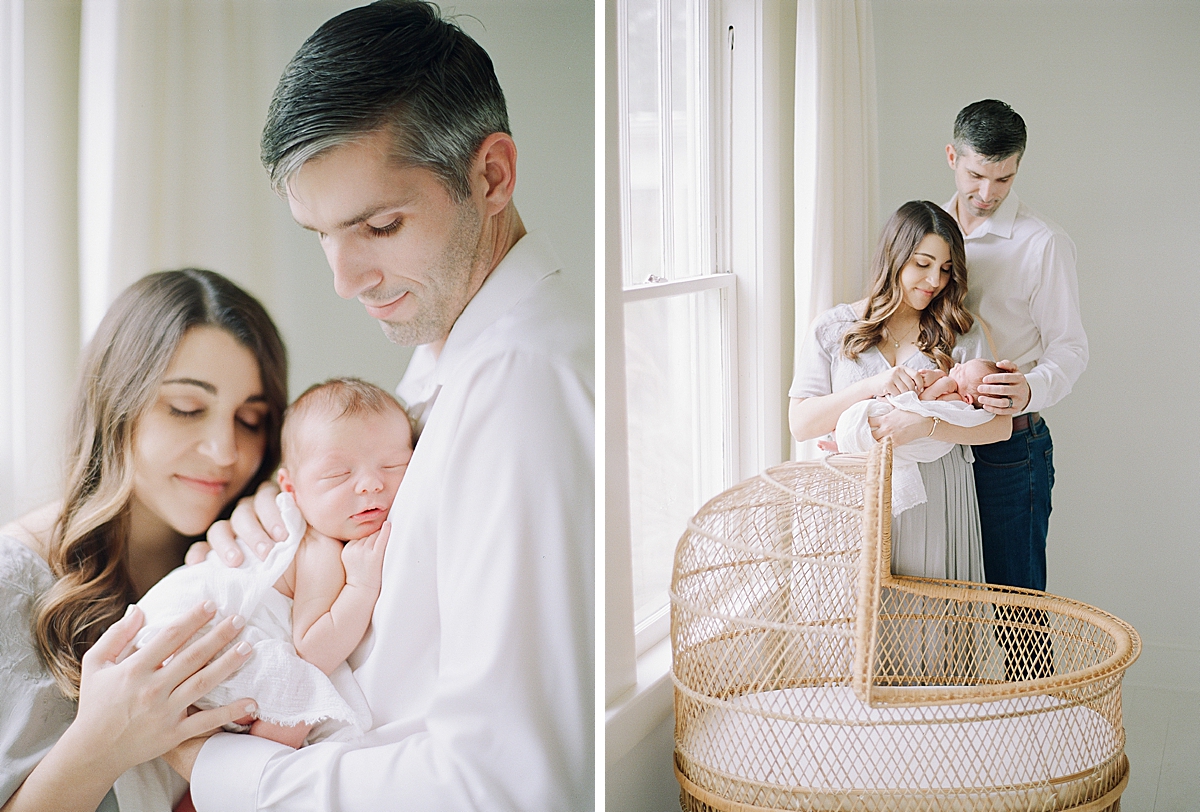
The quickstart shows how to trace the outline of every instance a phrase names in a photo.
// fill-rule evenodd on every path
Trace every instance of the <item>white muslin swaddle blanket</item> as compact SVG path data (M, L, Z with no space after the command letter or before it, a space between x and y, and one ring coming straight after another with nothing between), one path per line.
M835 437L839 452L850 453L861 453L869 451L875 441L871 434L868 418L882 416L894 408L928 417L934 417L957 426L970 427L981 425L994 417L991 413L961 401L920 401L915 392L908 391L898 395L860 401L844 411L837 422ZM892 478L892 514L897 515L928 500L917 464L935 461L950 451L955 444L930 438L921 438L894 448ZM970 462L970 450L967 446L967 453Z
M195 636L201 636L223 617L239 613L247 623L235 642L245 640L253 646L253 653L240 669L195 704L203 708L219 707L244 697L254 698L258 706L257 717L285 726L314 724L307 741L352 739L369 729L371 719L366 700L344 661L330 676L298 656L293 644L291 616L292 601L273 587L292 562L307 526L291 494L281 493L277 499L289 538L276 546L262 562L239 540L245 561L236 569L223 564L213 551L199 564L177 568L153 586L137 604L145 614L147 622L134 641L140 648L156 633L204 600L213 600L218 606L216 617Z

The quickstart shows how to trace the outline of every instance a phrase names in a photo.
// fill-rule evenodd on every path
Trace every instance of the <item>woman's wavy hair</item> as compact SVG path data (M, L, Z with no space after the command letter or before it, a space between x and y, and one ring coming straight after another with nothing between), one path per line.
M911 201L902 205L885 225L872 261L873 281L862 316L843 337L843 354L852 360L881 342L886 321L899 309L903 296L900 280L901 271L926 235L935 234L944 239L949 247L951 265L949 282L921 313L919 332L915 343L918 349L933 359L940 369L947 370L954 364L950 354L958 337L970 329L974 320L963 304L967 289L967 273L963 237L955 220L938 205L928 201Z
M215 272L188 268L151 274L130 285L112 304L82 356L68 431L64 499L50 538L48 562L57 582L39 600L33 625L39 652L65 696L77 699L83 655L107 627L120 618L136 597L129 571L126 548L133 483L133 446L137 423L156 398L159 385L183 336L195 326L221 327L252 352L257 360L268 411L265 422L266 440L263 461L242 494L251 493L279 464L282 415L287 403L285 348L277 329L260 302L236 285Z

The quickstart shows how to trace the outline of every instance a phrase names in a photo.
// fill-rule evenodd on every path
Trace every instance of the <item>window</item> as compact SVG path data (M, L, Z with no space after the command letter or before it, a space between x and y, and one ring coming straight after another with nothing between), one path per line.
M613 11L607 80L618 92L609 95L609 164L619 176L609 183L609 263L606 313L608 365L624 360L619 379L608 387L609 462L608 511L607 623L608 693L610 701L639 680L637 657L663 639L669 630L668 589L674 549L692 513L724 488L785 458L788 449L785 390L791 375L791 96L793 11L775 0L608 0Z
M714 226L714 178L710 9L705 0L620 0L618 22L619 102L624 341L629 479L629 519L635 623L639 650L665 635L669 584L674 547L689 518L707 498L729 484L731 471L731 429L734 275L720 272L715 259L721 249L719 231Z

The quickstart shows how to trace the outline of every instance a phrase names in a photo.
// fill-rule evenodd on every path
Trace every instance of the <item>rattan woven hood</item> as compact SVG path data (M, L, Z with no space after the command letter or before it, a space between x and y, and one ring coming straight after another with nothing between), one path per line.
M1128 777L1119 680L1141 650L1135 629L1099 609L1046 593L980 584L896 577L890 574L890 441L877 446L869 457L847 455L781 465L720 494L698 511L678 544L671 590L676 763L684 810L842 812L1116 810Z

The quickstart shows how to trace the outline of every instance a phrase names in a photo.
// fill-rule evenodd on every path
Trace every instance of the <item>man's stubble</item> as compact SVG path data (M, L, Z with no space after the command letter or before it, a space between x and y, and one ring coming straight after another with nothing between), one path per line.
M410 293L417 298L418 310L411 319L403 322L381 321L382 330L389 340L401 346L415 346L445 339L459 316L470 300L472 273L479 263L482 250L480 242L481 228L481 217L474 207L467 203L457 207L457 213L450 229L451 237L429 274L423 291Z

